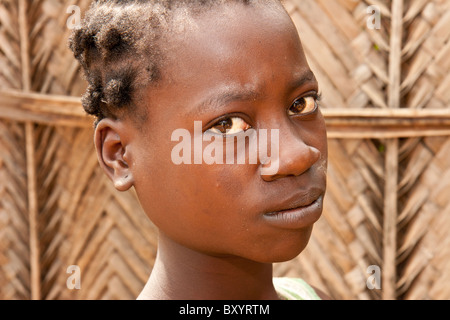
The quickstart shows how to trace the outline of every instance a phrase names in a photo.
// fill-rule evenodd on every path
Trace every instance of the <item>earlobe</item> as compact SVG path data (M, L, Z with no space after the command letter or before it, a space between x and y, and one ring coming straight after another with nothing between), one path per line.
M134 185L134 181L131 169L125 158L127 145L121 137L123 137L122 127L119 122L111 119L103 119L97 124L94 135L94 141L97 153L99 163L103 170L113 183L116 189L120 191L126 191Z

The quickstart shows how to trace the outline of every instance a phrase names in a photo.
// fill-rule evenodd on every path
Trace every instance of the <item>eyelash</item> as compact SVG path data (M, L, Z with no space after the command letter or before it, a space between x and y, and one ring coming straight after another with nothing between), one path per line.
M320 93L315 93L315 92L308 95L303 96L296 99L287 110L288 115L293 116L304 116L315 113L317 111L318 107L318 103L322 98L322 94ZM297 114L299 115L294 114L290 115L289 113L291 108L293 107L295 103L302 99L306 99L309 98L313 98L314 100L314 109L304 114ZM228 132L222 132L218 130L214 128L218 126L221 122L222 124L223 129L227 120L231 120L232 125L231 126L232 128L234 120L232 119L240 119L241 121L247 123L241 118L242 117L229 115L229 116L224 117L213 124L207 131L210 131L215 134L220 134L224 135L231 134ZM251 126L247 124L247 128L242 130L244 132L252 128ZM213 131L215 130L216 132Z
M244 120L241 117L237 116L227 116L214 123L207 131L211 131L212 133L217 134L227 135L236 134L236 132L229 132L233 126L234 122L233 119L239 119L241 122L246 124L246 128L241 130L242 131L244 132L251 128L251 126ZM227 129L225 128L227 120L231 120L231 128ZM223 126L221 127L226 130L223 133L219 128L219 130L214 128L219 126ZM240 131L237 132L238 134Z
M291 105L287 111L288 115L292 116L296 116L296 115L300 116L304 116L315 113L317 111L318 107L318 103L321 99L321 95L322 94L313 92L314 93L297 98ZM314 108L307 112L302 114L301 112L307 107L306 105L301 109L299 114L295 114L293 111L291 115L291 109L294 107L295 103L300 101L303 99L304 101L309 98L312 98L314 102Z

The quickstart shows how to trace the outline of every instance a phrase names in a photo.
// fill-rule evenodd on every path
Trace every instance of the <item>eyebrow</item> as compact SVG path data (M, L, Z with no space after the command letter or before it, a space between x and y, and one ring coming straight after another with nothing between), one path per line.
M242 88L242 86L227 85L215 91L211 96L204 99L187 113L187 116L200 115L206 113L211 110L214 110L235 101L249 101L258 99L260 95L256 90L250 87L246 88ZM315 75L310 69L308 71L299 73L291 83L289 83L289 89L294 89L299 88L308 83L317 82Z
M295 89L295 88L299 88L303 86L308 83L317 83L317 80L314 73L313 74L312 70L309 69L305 72L303 72L299 74L299 75L295 77L295 80L290 83L290 88Z
M210 97L206 98L201 102L195 106L192 110L188 112L187 116L198 115L204 114L211 110L213 110L226 105L232 102L237 101L248 101L253 100L258 98L258 93L254 90L250 88L244 88L236 86L225 86L225 87L214 91L214 92Z

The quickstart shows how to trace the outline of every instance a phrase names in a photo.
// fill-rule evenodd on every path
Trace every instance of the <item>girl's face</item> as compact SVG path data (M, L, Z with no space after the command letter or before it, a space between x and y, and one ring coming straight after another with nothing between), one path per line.
M272 9L230 5L226 8L198 16L180 33L172 33L167 42L167 60L163 66L161 80L146 92L143 105L147 105L149 118L143 128L129 127L131 138L127 148L130 171L133 175L135 188L143 208L162 234L187 247L201 252L218 256L236 256L260 262L277 262L292 259L302 251L308 242L313 224L321 215L326 182L327 145L325 123L315 101L318 91L318 85L307 63L295 27L286 13ZM251 162L248 139L244 164L231 164L225 157L236 145L224 139L233 135L237 138L245 134L265 145L272 154L272 170L266 170L270 164L261 164L261 158L255 163ZM203 153L213 155L208 148L223 149L223 164L206 164ZM205 137L223 137L225 142L203 141L201 148L194 129L194 121ZM175 164L174 153L177 159L185 157L192 163ZM185 138L171 139L174 132L183 133ZM180 154L176 148L182 143L185 147ZM221 135L226 129L230 130L228 134ZM266 129L267 139L261 133ZM195 164L200 157L202 164Z

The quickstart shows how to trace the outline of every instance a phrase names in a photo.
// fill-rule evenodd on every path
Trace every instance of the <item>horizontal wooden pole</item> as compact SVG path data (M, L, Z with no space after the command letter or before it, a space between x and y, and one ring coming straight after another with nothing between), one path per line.
M322 112L326 121L329 138L355 139L368 138L398 138L432 136L450 136L450 109L345 109L341 108L331 109L322 108ZM80 98L65 96L50 95L35 93L24 93L20 91L0 90L0 118L21 122L31 121L37 123L55 126L91 127L94 121L93 117L86 115L82 107Z
M82 108L80 98L65 96L50 95L34 93L24 93L20 91L4 90L0 90L0 118L22 122L27 122L29 121L37 123L58 126L64 126L87 127L92 126L94 119L86 114Z
M430 136L450 136L450 109L323 109L322 112L326 120L328 134L329 138L345 138L349 139L356 138L377 138L381 139L390 138L400 138Z

